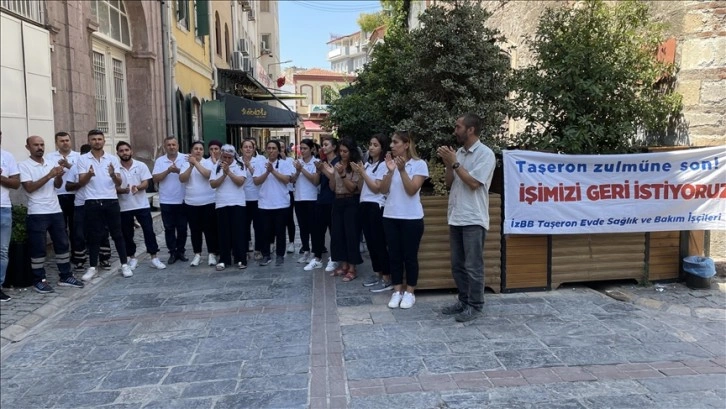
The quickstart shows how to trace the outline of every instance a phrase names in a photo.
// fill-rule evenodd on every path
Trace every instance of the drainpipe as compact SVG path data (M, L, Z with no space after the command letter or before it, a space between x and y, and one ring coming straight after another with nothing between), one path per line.
M160 1L161 13L162 35L162 51L163 71L165 98L166 124L167 136L174 136L174 114L173 103L174 99L173 95L172 68L170 64L169 50L170 40L169 18L168 7L165 1Z

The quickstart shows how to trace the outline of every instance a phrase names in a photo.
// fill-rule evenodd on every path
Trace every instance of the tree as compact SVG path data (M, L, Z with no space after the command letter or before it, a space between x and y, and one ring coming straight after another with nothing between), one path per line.
M662 42L661 27L650 21L647 5L643 2L625 1L610 5L601 0L587 0L581 7L548 9L542 16L535 35L528 43L535 56L535 64L519 71L516 76L517 103L528 126L517 137L517 143L531 148L571 153L608 153L629 151L639 143L637 136L639 132L665 132L670 120L680 115L681 97L669 90L675 71L675 66L658 62L656 57L658 46Z
M377 28L381 26L389 24L389 17L386 12L380 11L382 12L370 13L363 13L358 17L357 23L363 32L371 33Z
M373 50L373 58L360 73L351 94L336 101L331 108L330 122L337 127L339 134L354 137L360 142L366 142L374 132L389 132L395 129L407 129L417 135L417 149L424 158L432 157L436 146L455 144L452 136L453 126L457 117L466 112L476 113L483 118L482 135L493 141L501 132L501 126L510 106L508 102L510 65L508 56L502 52L498 44L504 40L497 31L487 28L485 24L489 14L475 1L460 0L450 2L447 8L439 6L430 7L419 17L423 27L410 31L405 29L404 17L398 19L399 24L388 29L385 41Z

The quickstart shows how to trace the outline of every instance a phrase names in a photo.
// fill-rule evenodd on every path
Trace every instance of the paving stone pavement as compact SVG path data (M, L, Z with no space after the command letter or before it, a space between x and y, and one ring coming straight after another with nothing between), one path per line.
M367 259L359 279L347 284L321 270L306 272L295 261L299 255L288 255L283 267L259 266L217 272L206 266L192 268L181 261L159 272L143 261L132 278L124 278L114 271L96 280L84 289L53 296L28 293L0 306L45 302L46 312L15 339L5 335L17 322L2 327L3 345L0 358L0 405L3 409L66 408L146 409L151 408L482 408L654 408L723 408L726 401L726 309L718 294L707 307L714 313L686 315L612 298L586 287L574 286L547 293L488 294L484 318L462 325L440 313L440 309L455 298L451 292L420 292L412 310L387 309L388 294L372 294L360 285L369 270ZM683 290L672 305L690 305L695 293Z

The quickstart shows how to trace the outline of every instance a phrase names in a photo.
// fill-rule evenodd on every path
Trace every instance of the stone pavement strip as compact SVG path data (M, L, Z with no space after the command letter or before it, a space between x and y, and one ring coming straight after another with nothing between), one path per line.
M346 284L322 271L304 272L295 255L288 255L284 267L253 265L244 270L230 268L220 273L207 266L192 268L180 261L161 272L142 262L131 279L112 272L85 287L58 295L27 293L0 307L25 303L45 303L34 322L3 324L1 335L7 340L0 358L0 405L3 409L66 408L138 409L143 408L494 408L678 408L723 408L726 401L726 309L703 315L685 315L620 301L582 286L545 293L488 294L484 318L461 325L438 311L455 297L444 292L421 292L412 310L387 309L388 294L372 294L361 286L361 279ZM693 295L685 291L673 305L688 305ZM7 332L15 325L29 328L15 337ZM371 270L363 266L361 277Z

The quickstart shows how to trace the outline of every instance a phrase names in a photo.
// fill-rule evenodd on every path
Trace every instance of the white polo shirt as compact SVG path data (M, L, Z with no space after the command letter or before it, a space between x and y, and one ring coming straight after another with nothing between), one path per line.
M450 190L447 217L448 216L448 225L459 226L479 225L488 230L490 225L489 216L489 197L488 193L496 163L496 159L492 150L477 140L468 151L461 146L456 153L456 159L469 174L482 185L474 191L462 181L454 170L454 179Z
M269 174L264 183L260 186L258 204L258 208L270 210L290 207L290 199L287 184L282 182L272 174ZM272 165L276 171L285 175L291 176L296 171L288 161L278 159ZM262 176L266 171L266 162L261 161L255 167L255 176Z
M365 168L366 174L374 180L382 180L384 175L388 172L385 161L374 163L366 163ZM364 180L363 186L361 191L360 202L370 202L377 203L381 206L385 205L386 197L381 193L373 193Z
M295 186L295 193L294 195L295 201L316 201L318 194L318 187L315 185L301 172L298 176ZM301 159L299 160L305 170L312 174L318 173L315 164L315 163L320 161L312 156L308 163ZM296 168L294 172L297 172Z
M230 206L246 206L246 202L244 184L241 186L236 185L229 177L225 177L222 183L216 188L215 205L217 209ZM229 168L234 175L250 178L249 172L240 168L240 167L237 163L233 161ZM215 167L213 173L210 177L210 180L216 180L223 176L223 169Z
M68 169L65 176L67 176L67 180L74 183L78 183L79 179L78 168L77 164ZM85 203L85 189L82 188L73 192L75 192L74 206L78 207L79 206L83 206Z
M177 173L170 173L158 184L159 200L160 204L181 204L184 202L185 188L181 182ZM176 163L176 165L180 170L187 161L187 154L178 153L174 162L165 155L156 159L152 173L154 175L159 174L165 171L170 167L172 163Z
M58 162L64 157L59 151L49 152L45 157L45 160L50 162L54 166L58 165ZM74 192L68 192L66 189L66 184L68 180L68 171L71 169L65 169L65 172L63 176L63 182L60 188L56 189L56 193L59 195L70 194L74 194ZM75 165L80 157L80 153L75 151L71 151L67 156L66 154L66 159L71 165Z
M79 176L89 172L90 167L93 166L95 176L91 177L89 182L81 189L87 200L112 199L118 199L115 185L108 171L108 166L112 165L115 173L120 174L120 163L117 157L104 152L100 159L96 159L90 151L88 154L81 155L77 163L78 168L77 172Z
M41 187L31 193L25 191L28 201L28 214L31 215L62 213L54 185L54 178L51 178ZM26 182L38 181L49 173L57 163L53 164L45 160L41 164L31 159L28 159L18 164L21 183Z
M147 165L142 162L131 159L132 163L128 170L122 164L120 171L122 180L121 187L125 188L133 185L138 186L143 181L151 179L152 177ZM140 209L150 208L149 201L144 191L138 191L136 194L128 193L118 195L120 210L122 212Z
M244 185L246 201L259 201L259 194L260 186L255 185L252 177L248 177L246 180ZM266 160L265 156L258 155L251 158L250 163L256 172L260 167L264 167Z
M0 166L2 169L2 175L6 177L14 176L19 174L19 170L16 162L14 158L10 152L0 149ZM11 207L11 202L9 193L10 189L4 186L0 186L0 207L5 208Z
M398 168L396 168L393 175L389 192L386 199L383 217L396 219L413 220L421 219L424 215L422 205L420 201L420 188L413 196L409 196L406 192ZM407 174L411 179L415 176L423 176L428 179L429 175L427 164L424 160L418 159L411 159L405 163L405 169Z
M285 161L289 163L289 164L293 169L295 172L294 163L294 159L288 156L289 157L286 157ZM287 185L289 193L290 192L294 192L295 189L293 183L290 183Z
M210 204L215 201L215 190L210 187L209 178L205 177L194 167L191 172L189 180L184 184L185 190L184 203L193 206L200 206ZM204 167L214 173L216 166L210 159L204 159L199 162ZM193 167L189 162L185 162L181 169L181 173L186 172L191 167Z

